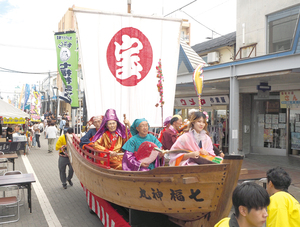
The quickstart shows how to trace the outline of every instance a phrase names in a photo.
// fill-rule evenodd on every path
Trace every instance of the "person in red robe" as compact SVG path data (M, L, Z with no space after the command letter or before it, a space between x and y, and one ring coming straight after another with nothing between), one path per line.
M160 133L158 137L158 139L161 143L162 141L162 137L164 132L169 128L171 119L172 119L172 116L170 116L166 118L163 124L164 126L164 127Z
M177 117L173 117L170 122L170 126L169 127L164 133L162 137L162 148L165 150L170 150L173 144L174 144L178 137L178 133L177 133L182 123L182 119Z

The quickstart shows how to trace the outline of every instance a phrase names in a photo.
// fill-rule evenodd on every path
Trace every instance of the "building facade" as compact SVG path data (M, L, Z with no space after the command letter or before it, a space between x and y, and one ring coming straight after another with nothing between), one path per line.
M297 154L300 147L299 98L300 79L299 74L300 47L299 38L300 31L299 16L299 1L289 0L284 2L278 1L246 1L237 0L236 48L234 59L228 62L204 67L204 94L220 94L229 96L228 115L228 131L229 153L234 154L242 153L246 154L285 155ZM178 76L178 83L187 85L192 83L192 78L189 74L185 76Z

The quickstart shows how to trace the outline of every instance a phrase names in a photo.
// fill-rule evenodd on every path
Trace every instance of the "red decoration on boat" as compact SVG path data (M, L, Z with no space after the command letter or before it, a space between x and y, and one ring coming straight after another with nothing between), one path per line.
M156 147L157 147L157 145L151 142L145 141L147 142L143 142L139 147L138 151L134 153L135 156L137 160L141 162L141 163L145 163L149 164L153 162L157 157L158 153L159 152L153 149Z

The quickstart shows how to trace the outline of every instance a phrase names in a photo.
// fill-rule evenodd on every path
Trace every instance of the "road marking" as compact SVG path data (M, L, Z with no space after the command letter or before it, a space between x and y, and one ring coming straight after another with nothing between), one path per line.
M44 215L49 227L62 227L62 226L57 217L45 193L28 159L27 156L23 155L21 155L23 161L26 169L28 173L33 173L36 180L36 182L32 184L38 199L40 205L44 214Z

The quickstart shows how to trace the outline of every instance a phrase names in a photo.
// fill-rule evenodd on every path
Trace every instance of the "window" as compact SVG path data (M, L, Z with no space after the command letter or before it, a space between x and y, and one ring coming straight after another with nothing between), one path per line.
M203 60L203 61L207 62L207 55L202 55L204 56L200 56Z
M181 37L184 41L185 36L185 32L183 31L181 31Z
M291 49L292 44L298 20L300 5L294 7L286 9L282 11L271 14L267 16L267 52L269 53L273 53L277 52L284 51Z

